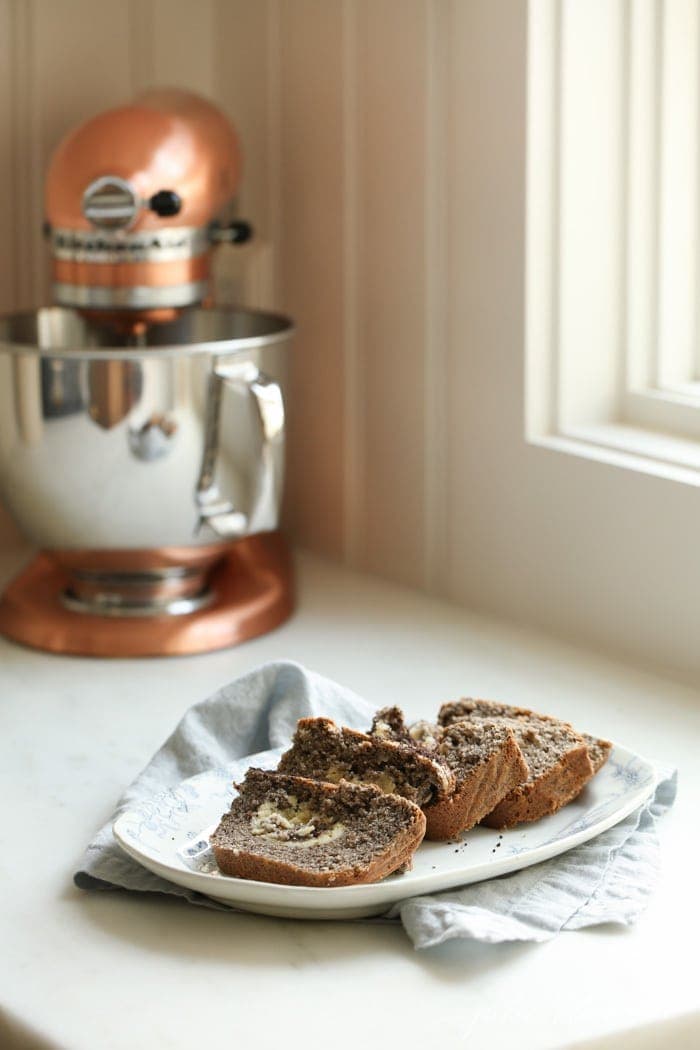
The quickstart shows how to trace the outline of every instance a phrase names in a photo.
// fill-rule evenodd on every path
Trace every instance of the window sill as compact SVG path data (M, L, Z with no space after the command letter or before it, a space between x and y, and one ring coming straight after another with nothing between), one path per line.
M700 486L700 443L695 441L645 429L622 423L610 423L571 427L558 434L544 435L529 438L530 444L586 458L689 485Z

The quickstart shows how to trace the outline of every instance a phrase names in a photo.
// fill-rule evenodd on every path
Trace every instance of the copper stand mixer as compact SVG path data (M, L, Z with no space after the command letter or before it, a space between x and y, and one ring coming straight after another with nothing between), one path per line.
M251 228L231 214L241 165L235 132L223 114L207 101L184 91L160 89L92 119L65 137L52 156L46 184L46 233L50 244L54 306L0 318L0 495L24 532L43 552L8 587L0 602L0 634L49 651L106 656L129 656L194 653L228 646L273 628L291 614L293 599L288 550L277 530L283 471L284 409L281 383L292 322L277 314L209 305L211 265L215 245L247 241Z

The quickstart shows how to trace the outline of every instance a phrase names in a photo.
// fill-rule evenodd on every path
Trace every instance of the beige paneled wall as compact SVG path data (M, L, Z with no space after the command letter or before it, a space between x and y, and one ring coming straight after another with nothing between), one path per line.
M451 5L440 0L290 0L273 2L268 7L278 44L267 53L280 103L281 243L281 292L284 305L299 320L300 334L295 350L290 467L294 525L304 542L361 567L419 586L439 587L444 560L446 435L445 407L447 211L447 130L450 110L448 66Z
M249 0L216 0L215 6L212 74L215 84L211 91L235 122L243 147L243 175L239 198L240 213L254 222L256 235L270 239L276 218L276 201L279 191L277 128L274 113L279 104L279 94L271 80L272 66L268 58L275 26L267 0L256 3Z
M282 304L299 322L299 335L292 349L289 458L290 520L302 541L328 554L338 554L343 550L345 425L346 401L344 378L344 199L346 170L344 152L344 25L342 5L318 0L298 0L272 8L277 25L270 59L279 69L274 78L280 101L278 114L280 182L279 214L281 225L280 251Z
M418 586L436 584L436 549L444 532L434 500L444 482L444 422L441 362L444 356L445 296L445 131L448 109L446 68L450 6L437 0L281 0L266 4L269 102L267 135L270 159L279 158L279 220L275 227L280 259L280 302L298 320L300 332L294 349L290 435L290 517L296 533L306 544L359 566Z
M418 585L424 581L425 455L425 384L426 237L425 186L427 174L427 89L426 4L421 0L407 0L399 17L394 0L358 4L357 67L353 78L358 90L357 110L363 117L358 143L357 172L362 207L356 218L365 228L358 260L362 320L358 351L365 445L363 457L364 476L363 515L353 526L360 531L359 548L366 566Z
M439 126L446 116L444 57L449 5L436 0L167 0L115 4L102 0L0 0L0 216L13 249L0 262L0 301L4 309L30 305L47 298L45 252L40 232L42 180L50 152L63 133L77 122L153 83L177 83L213 95L236 121L246 154L240 210L276 248L276 304L293 314L299 325L291 375L288 518L297 538L314 549L417 585L430 583L438 530L430 497L435 495L441 452L435 437L442 433L438 344L441 259ZM10 526L0 521L0 541L11 536Z
M291 374L288 519L297 539L313 549L412 584L439 587L444 560L447 423L446 419L447 185L451 4L441 0L137 0L117 5L104 0L0 0L0 217L13 250L0 261L0 301L4 309L31 304L46 298L45 252L40 233L42 181L49 154L61 135L77 122L153 83L177 83L213 95L234 119L244 144L245 166L239 210L276 249L275 304L294 315L299 327ZM12 536L10 526L0 521L0 542Z

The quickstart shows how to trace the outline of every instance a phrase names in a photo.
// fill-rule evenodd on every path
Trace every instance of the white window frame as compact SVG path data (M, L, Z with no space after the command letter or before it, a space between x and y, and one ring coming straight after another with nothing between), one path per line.
M528 441L700 485L700 2L694 0L532 0L529 27L526 304L527 310L526 433Z

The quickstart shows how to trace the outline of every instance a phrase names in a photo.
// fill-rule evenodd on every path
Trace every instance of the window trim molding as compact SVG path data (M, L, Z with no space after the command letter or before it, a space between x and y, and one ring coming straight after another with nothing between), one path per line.
M700 354L700 308L688 291L700 280L700 195L688 188L700 171L700 14L694 0L675 5L642 5L620 0L601 5L562 5L553 0L535 0L530 4L528 94L525 437L529 443L605 460L617 452L621 466L695 483L700 463L700 383L695 382ZM682 173L688 149L679 145L679 127L692 118L694 170ZM695 251L678 241L682 225L669 194L684 194L677 208L694 228ZM679 276L674 252L683 248L685 290L674 299L673 280ZM597 77L589 92L583 91L582 62L593 64ZM669 48L680 49L679 61L669 62ZM684 18L692 18L694 33L684 33Z

